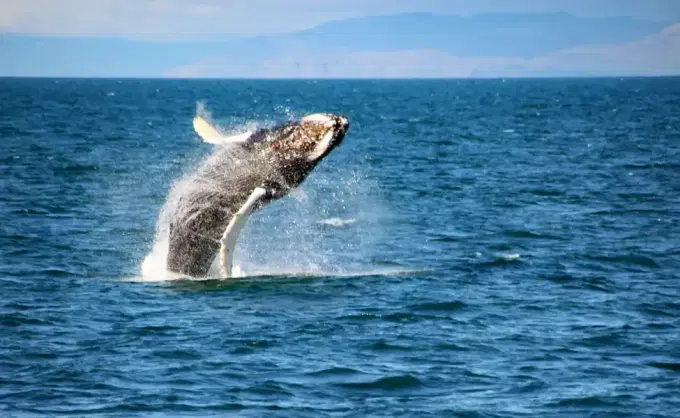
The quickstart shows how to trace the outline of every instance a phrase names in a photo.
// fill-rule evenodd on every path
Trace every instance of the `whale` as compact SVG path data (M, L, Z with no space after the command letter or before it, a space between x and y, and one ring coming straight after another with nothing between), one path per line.
M233 256L239 236L251 214L264 208L270 203L286 196L300 186L317 165L341 144L349 128L349 122L346 116L330 113L312 113L301 118L276 125L234 135L225 135L200 116L193 117L193 128L204 142L214 146L213 153L188 175L178 193L173 198L176 203L169 217L166 267L170 272L195 277L207 277L213 263L218 261L221 279L234 277Z

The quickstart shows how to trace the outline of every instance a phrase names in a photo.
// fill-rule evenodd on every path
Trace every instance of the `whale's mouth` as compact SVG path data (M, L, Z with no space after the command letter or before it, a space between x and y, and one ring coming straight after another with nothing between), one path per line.
M349 126L348 118L339 115L318 113L306 116L296 123L288 136L272 142L271 148L282 153L293 153L303 157L310 162L317 162L326 156L330 151L341 143Z

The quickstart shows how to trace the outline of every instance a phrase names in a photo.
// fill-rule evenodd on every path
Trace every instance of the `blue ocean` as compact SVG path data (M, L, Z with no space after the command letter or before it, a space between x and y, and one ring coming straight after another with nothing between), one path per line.
M218 417L680 417L680 78L451 80L194 80L32 79L0 78L0 417ZM251 216L234 256L242 275L232 279L168 279L154 255L159 217L172 188L214 151L195 134L191 122L198 109L209 114L221 130L237 132L299 118L309 113L332 112L347 116L351 124L343 143L316 167L298 190Z

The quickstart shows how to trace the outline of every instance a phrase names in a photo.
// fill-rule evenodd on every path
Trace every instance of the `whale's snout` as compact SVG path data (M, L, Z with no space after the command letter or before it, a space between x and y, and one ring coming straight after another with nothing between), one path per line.
M346 116L339 115L338 117L340 120L341 125L343 129L344 130L346 131L349 127L349 121Z
M349 122L348 118L342 115L337 115L336 118L336 122L338 125L338 129L342 132L342 136L340 139L341 141L344 137L344 134L348 131L349 127Z

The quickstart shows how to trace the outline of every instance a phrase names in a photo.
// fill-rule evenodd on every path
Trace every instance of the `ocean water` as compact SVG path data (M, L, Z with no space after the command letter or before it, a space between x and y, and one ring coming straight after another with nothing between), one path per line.
M0 79L0 417L79 416L118 417L231 416L676 417L680 415L680 78L622 79L545 80L307 81ZM342 145L320 164L296 193L251 216L235 257L244 277L231 280L168 280L156 263L144 275L141 267L154 248L156 223L170 188L212 152L192 131L191 120L199 107L225 130L234 132L323 111L345 114L352 124Z

